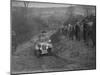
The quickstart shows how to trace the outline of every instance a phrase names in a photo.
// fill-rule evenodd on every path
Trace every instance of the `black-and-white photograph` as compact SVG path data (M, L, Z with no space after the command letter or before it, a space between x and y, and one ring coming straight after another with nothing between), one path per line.
M60 3L39 2L31 1L22 1L24 0L19 1L15 0L11 0L11 26L11 74L19 74L36 73L51 72L68 71L89 70L96 69L96 6L92 5L88 5Z

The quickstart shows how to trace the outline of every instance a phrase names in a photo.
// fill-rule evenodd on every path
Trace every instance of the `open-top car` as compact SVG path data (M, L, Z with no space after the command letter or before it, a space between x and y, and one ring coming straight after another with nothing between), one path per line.
M35 54L38 58L39 57L43 55L51 55L52 53L52 49L53 47L50 39L48 39L50 38L45 35L42 36L41 35L37 41L36 40L35 47Z

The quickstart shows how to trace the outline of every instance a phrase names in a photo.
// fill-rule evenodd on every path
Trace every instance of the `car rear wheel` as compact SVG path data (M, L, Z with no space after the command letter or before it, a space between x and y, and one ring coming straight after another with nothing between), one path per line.
M39 50L35 50L35 56L40 57L41 55L41 51Z

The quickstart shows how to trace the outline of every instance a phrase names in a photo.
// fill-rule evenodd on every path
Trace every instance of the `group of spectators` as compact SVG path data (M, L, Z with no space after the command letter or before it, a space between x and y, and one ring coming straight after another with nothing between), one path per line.
M62 25L62 27L54 34L50 37L53 43L54 42L58 42L59 40L59 36L63 34L67 39L81 41L81 40L85 42L83 43L89 44L87 43L91 41L92 45L92 47L95 47L96 45L96 17L94 16L88 16L86 17L80 21L78 21L72 24L73 23L70 23ZM14 30L12 30L12 48L16 49L17 44L16 41L16 34ZM60 33L59 31L60 29Z
M83 20L79 21L78 21L74 24L70 24L70 23L66 25L62 25L64 26L61 28L62 33L68 38L72 40L82 41L80 40L82 40L86 43L90 42L91 41L93 48L96 44L96 17L94 16L87 16L89 17L85 17Z

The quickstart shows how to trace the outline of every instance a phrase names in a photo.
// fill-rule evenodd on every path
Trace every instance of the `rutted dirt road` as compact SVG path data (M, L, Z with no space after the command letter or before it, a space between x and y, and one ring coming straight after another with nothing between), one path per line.
M17 47L17 48L16 52L14 56L12 56L12 62L11 60L12 64L11 63L12 67L12 73L23 73L38 72L53 71L70 70L85 69L94 69L95 67L95 49L90 48L86 47L82 41L78 42L80 41L64 40L56 46L55 47L54 49L55 51L54 55L50 56L43 56L39 58L37 58L34 54L34 42L30 41L27 42Z

